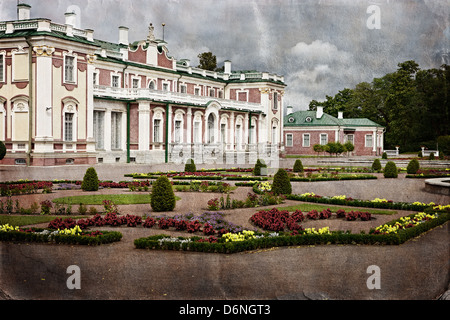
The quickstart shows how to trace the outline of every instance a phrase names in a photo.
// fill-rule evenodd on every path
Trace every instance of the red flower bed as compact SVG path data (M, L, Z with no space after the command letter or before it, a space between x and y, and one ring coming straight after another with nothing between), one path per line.
M307 218L310 219L315 220L319 218L319 214L317 210L311 210L311 211L307 213Z
M328 208L329 209L324 209L321 213L320 211L319 218L322 219L327 219L331 217L332 213L330 209Z
M215 234L215 230L214 229L209 223L205 223L203 226L203 233L206 235L213 235Z
M156 224L156 220L153 218L149 217L145 219L143 225L142 223L143 227L147 228L151 228Z

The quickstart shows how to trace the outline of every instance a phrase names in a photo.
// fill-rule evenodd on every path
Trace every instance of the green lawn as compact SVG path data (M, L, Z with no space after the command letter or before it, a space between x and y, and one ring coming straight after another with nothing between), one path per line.
M397 211L391 210L380 210L369 208L358 208L352 207L334 206L314 204L298 204L300 205L282 207L278 207L279 210L283 210L294 211L299 209L303 212L308 212L312 210L322 211L323 210L329 208L334 212L340 209L347 211L345 212L354 211L361 211L368 212L372 214L392 215L397 213Z
M12 226L19 226L36 224L49 222L55 219L56 218L67 218L68 216L41 215L27 215L23 216L9 215L0 215L0 225L7 224L8 224ZM75 220L81 218L80 216L71 216L69 217Z
M53 200L54 203L61 204L71 204L75 205L79 204L90 205L102 205L104 200L108 200L112 201L117 205L142 204L150 204L150 193L143 193L141 194L125 194L103 195L86 195L66 197L57 198ZM175 196L176 200L180 200L181 198Z

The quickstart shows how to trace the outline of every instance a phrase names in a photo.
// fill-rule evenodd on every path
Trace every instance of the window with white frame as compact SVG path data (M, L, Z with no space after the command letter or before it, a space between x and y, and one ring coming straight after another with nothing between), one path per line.
M212 87L209 91L209 95L210 97L214 97L215 95L215 91Z
M373 147L373 136L372 134L369 134L365 135L365 147Z
M215 141L215 118L213 114L214 113L210 113L208 117L207 124L208 136L207 143L214 143Z
M136 78L133 78L132 81L132 88L134 88L135 89L140 87L140 79Z
M176 143L180 143L181 141L181 129L182 121L180 120L175 120L174 131L174 142Z
M222 143L226 143L226 123L221 123L220 132L221 130L221 141Z
M320 144L322 145L326 145L328 142L328 134L320 134Z
M292 147L293 145L293 135L291 134L286 134L286 146L288 147Z
M0 53L0 82L5 82L5 55L4 53Z
M115 88L119 88L120 78L118 75L112 75L111 80L111 86Z
M155 81L151 80L149 83L148 88L151 90L155 90L156 88Z
M163 83L162 86L163 91L169 91L169 84L167 83Z
M104 120L105 112L103 111L94 111L93 124L94 122L94 138L96 142L96 149L104 149Z
M180 92L184 94L187 92L186 85L182 84L181 86L180 84Z
M74 140L74 113L66 112L64 115L64 141L69 141L69 142Z
M346 134L344 138L344 142L349 142L353 144L354 144L354 134Z
M159 143L162 142L161 129L161 119L154 119L153 124L153 142Z
M201 143L201 139L200 130L201 130L200 125L200 121L195 121L194 124L193 135L194 133L194 143Z
M194 94L198 96L200 96L200 88L195 88L194 90Z
M122 113L120 112L111 112L111 149L121 149L121 131Z
M308 133L306 133L302 135L302 146L305 147L310 147L310 134Z
M64 82L72 83L76 82L75 72L76 70L76 60L74 56L66 55L64 58Z
M273 94L273 109L276 110L278 109L278 94L279 93L275 92Z
M97 72L93 72L93 85L98 85L98 72L96 71Z

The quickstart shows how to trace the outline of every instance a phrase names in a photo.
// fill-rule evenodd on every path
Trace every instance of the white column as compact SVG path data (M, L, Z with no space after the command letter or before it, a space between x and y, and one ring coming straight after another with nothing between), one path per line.
M231 112L230 121L230 128L229 133L230 131L229 139L229 143L233 146L232 148L234 151L235 147L234 145L235 141L235 119L234 112Z
M249 122L249 114L247 113L245 113L244 117L244 121L245 123L243 124L244 132L244 142L245 146L247 146L249 142L248 140L249 136L249 129L250 131Z
M53 144L45 142L53 141L52 130L52 117L53 107L60 107L52 105L52 59L51 55L52 51L39 50L35 46L36 58L36 88L35 101L36 109L35 113L36 119L36 135L35 152L53 152Z
M376 152L377 146L377 133L376 128L373 132L372 145L373 143L373 151Z
M111 111L112 110L108 109L106 111L105 109L104 126L104 147L105 151L111 151L111 129L112 131L111 124Z
M186 130L187 131L185 137L186 137L185 142L189 144L193 143L192 138L192 133L191 135L192 129L192 108L190 107L189 106L187 110L187 114L186 121L187 121Z
M150 102L146 101L139 101L138 113L139 141L139 147L138 147L140 151L144 151L149 150L150 138Z
M95 66L92 62L88 61L87 68L87 85L86 108L87 130L87 152L95 152L95 141L94 137L93 118L94 108L93 79L93 75L95 70Z

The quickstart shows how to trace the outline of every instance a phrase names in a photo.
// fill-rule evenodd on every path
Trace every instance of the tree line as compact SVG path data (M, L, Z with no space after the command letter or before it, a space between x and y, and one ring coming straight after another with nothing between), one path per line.
M336 117L339 111L343 112L345 118L367 118L385 127L385 149L392 149L399 145L402 152L411 151L419 151L422 145L431 150L438 148L448 156L450 152L450 118L449 114L450 96L450 66L445 64L438 69L420 69L418 64L413 59L398 64L398 68L395 72L389 73L380 78L374 78L372 82L361 82L352 89L346 88L340 91L334 96L327 96L325 101L312 100L309 105L309 110L314 110L319 106L324 106L324 112Z

